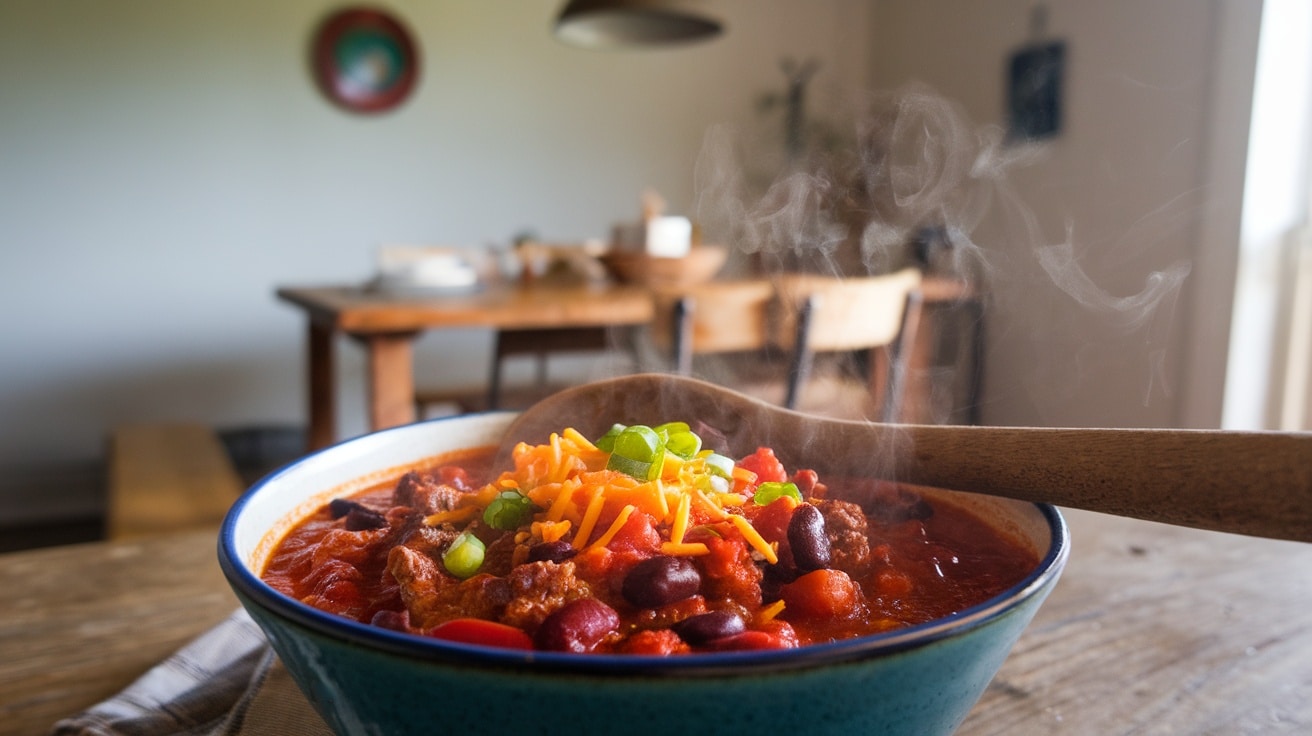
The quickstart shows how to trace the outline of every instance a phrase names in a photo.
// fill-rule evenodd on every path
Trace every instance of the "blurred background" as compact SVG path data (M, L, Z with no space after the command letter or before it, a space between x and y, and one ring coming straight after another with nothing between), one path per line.
M713 41L666 49L596 51L567 46L551 35L561 1L393 0L379 5L406 25L419 51L416 87L398 107L375 115L345 112L316 89L309 54L314 31L341 4L315 0L86 3L75 0L5 0L0 12L0 529L94 537L104 514L107 436L124 423L188 421L213 427L233 451L277 459L297 452L305 425L304 316L273 297L280 285L364 282L375 273L377 248L395 242L500 249L527 233L551 242L608 238L614 223L639 217L643 191L659 191L671 213L706 214L694 173L711 129L728 125L784 146L789 75L806 66L806 121L818 129L845 130L852 101L872 92L915 89L947 101L971 123L964 137L1007 169L974 173L993 182L988 200L974 202L967 239L989 298L980 421L998 425L1307 428L1310 279L1305 239L1310 14L1299 0L1048 0L707 0L726 30ZM1059 126L1016 141L1007 103L1017 53L1058 43L1063 51ZM417 358L452 385L485 375L491 335L472 328L424 337ZM366 430L358 345L338 344L342 436Z

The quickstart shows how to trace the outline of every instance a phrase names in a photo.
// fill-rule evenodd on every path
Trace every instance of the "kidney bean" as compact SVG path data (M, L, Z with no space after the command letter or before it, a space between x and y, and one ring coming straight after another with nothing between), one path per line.
M701 576L692 562L687 558L661 555L646 559L634 566L626 576L622 584L621 593L627 601L640 608L655 608L687 598L697 593L701 585Z
M387 525L386 520L382 513L371 509L352 500L339 498L330 501L329 506L330 515L335 519L345 517L345 529L349 531L357 531L377 529Z
M561 540L550 542L545 542L534 546L529 549L527 558L529 562L549 561L558 563L574 557L578 551L571 543Z
M824 518L819 509L805 502L795 509L789 523L787 535L794 562L800 571L809 571L829 567L831 560L831 552L830 541L826 534Z
M409 612L405 610L401 611L396 611L380 610L375 613L371 619L370 623L375 626L396 631L405 632L410 631L410 625Z
M687 618L675 625L673 629L683 640L692 645L701 645L716 640L742 633L747 629L740 615L730 611L713 611Z
M594 598L581 598L570 602L546 617L535 633L534 645L540 650L584 653L591 651L611 632L619 627L619 617L615 610Z

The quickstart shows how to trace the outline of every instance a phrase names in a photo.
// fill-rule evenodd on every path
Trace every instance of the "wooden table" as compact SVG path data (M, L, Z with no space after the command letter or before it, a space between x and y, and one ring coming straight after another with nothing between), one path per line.
M279 288L277 298L303 309L307 313L309 447L318 448L336 442L336 375L333 347L337 334L348 335L363 345L367 354L366 389L370 430L414 422L413 342L422 332L432 329L475 327L514 329L579 327L647 324L654 318L654 308L649 293L641 288L603 283L561 284L530 282L510 285L494 285L473 293L428 297L396 296L356 287Z
M960 730L963 736L1003 734L1195 734L1312 733L1312 545L1205 532L1068 510L1074 551L1064 576ZM218 571L213 531L126 542L102 543L0 555L0 701L0 734L41 734L56 720L117 692L158 661L229 614L237 605Z
M426 330L477 327L508 329L598 327L648 324L656 317L652 293L643 287L602 282L562 284L538 281L512 284L497 284L473 293L423 297L391 295L358 287L338 286L276 289L277 298L303 310L307 317L308 444L312 450L337 442L334 342L338 335L347 335L361 344L367 352L366 394L371 431L415 421L413 341ZM931 276L922 281L923 302L930 308L960 301L970 296L969 286L958 280ZM934 340L930 320L922 320L912 358L912 366L922 366L929 360L927 353Z

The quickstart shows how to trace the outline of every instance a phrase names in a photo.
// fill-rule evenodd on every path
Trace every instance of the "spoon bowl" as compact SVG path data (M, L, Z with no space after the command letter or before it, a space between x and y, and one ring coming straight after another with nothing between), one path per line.
M786 466L812 468L823 477L874 477L918 485L987 494L1204 529L1312 543L1312 433L1169 429L1098 429L889 424L835 419L788 410L708 382L669 374L644 373L593 382L558 392L526 410L510 426L498 450L503 461L517 442L543 442L551 432L572 426L588 436L599 436L613 424L653 424L679 420L701 426L702 437L715 437L726 451L742 456L761 446L772 446Z

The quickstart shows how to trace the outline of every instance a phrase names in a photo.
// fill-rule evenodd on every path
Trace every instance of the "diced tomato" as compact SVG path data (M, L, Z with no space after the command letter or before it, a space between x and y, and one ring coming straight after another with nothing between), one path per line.
M782 496L763 507L756 507L754 515L750 518L752 525L767 542L778 542L781 546L787 544L787 530L797 504L792 497Z
M820 569L808 573L782 587L781 594L786 606L787 615L813 619L829 618L845 616L854 611L859 597L857 586L844 571L831 569Z
M467 471L462 467L454 465L443 465L437 469L436 475L442 484L448 485L463 491L471 490L474 487L469 479Z
M656 554L659 550L662 539L656 528L657 520L650 515L640 511L634 511L628 519L606 546L614 552L623 553L628 551L639 553L644 557Z
M812 469L803 469L798 471L794 474L793 481L798 488L803 499L820 498L826 497L827 493L827 488L824 484L820 483L818 473Z
M875 578L877 589L880 594L893 597L904 597L913 590L913 583L910 577L902 572L891 568L878 572Z
M743 651L785 649L794 646L784 639L774 634L763 631L750 630L744 632L712 641L708 643L707 648L716 651Z
M654 656L666 656L691 652L689 645L670 629L640 631L631 636L624 642L622 651L631 654Z
M748 545L736 532L732 535L721 538L709 535L703 540L711 553L697 559L703 570L703 592L709 597L734 601L750 610L760 606L762 572L752 559Z
M788 480L788 474L782 463L778 459L771 448L765 447L760 447L752 454L739 461L739 465L757 474L757 482L782 482Z
M440 624L429 631L428 635L434 638L457 642L504 648L531 650L533 646L532 639L521 629L496 622L472 618L458 618Z

